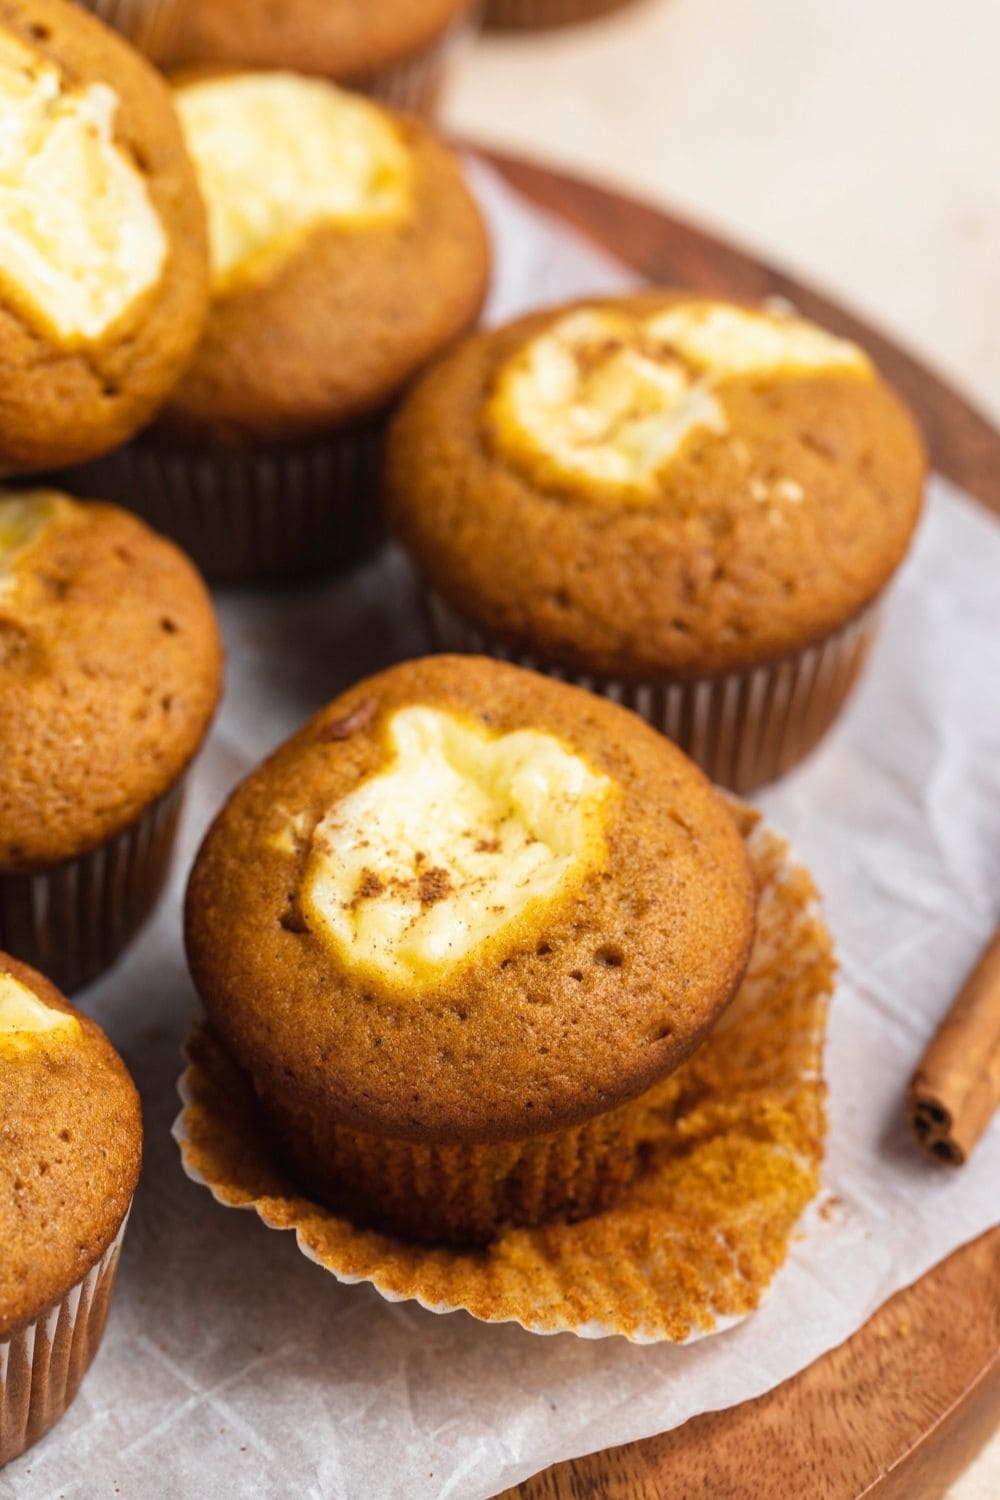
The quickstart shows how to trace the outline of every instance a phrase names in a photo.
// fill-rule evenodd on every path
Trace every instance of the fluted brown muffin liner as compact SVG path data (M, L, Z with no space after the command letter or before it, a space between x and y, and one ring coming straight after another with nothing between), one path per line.
M489 29L514 29L527 30L554 27L595 18L623 7L632 0L486 0L485 23Z
M354 1219L422 1243L486 1244L504 1224L535 1225L556 1217L572 1221L595 1213L617 1201L634 1174L645 1112L640 1102L603 1114L577 1128L519 1141L465 1145L431 1145L381 1138L336 1125L319 1132L310 1117L285 1117L278 1100L262 1100L298 1181L327 1203L340 1204Z
M162 889L168 871L183 794L183 778L122 831L82 856L34 873L0 874L0 948L44 973L61 990L69 994L83 987L113 963L150 913Z
M876 603L839 630L795 654L759 666L686 681L667 678L628 681L556 667L527 652L511 648L462 618L437 595L429 592L424 600L433 646L440 651L484 654L544 673L606 697L630 709L674 741L717 784L744 795L791 770L817 746L840 713L863 666L877 633L879 613Z
M488 1322L514 1321L538 1334L571 1331L590 1338L619 1333L636 1342L680 1341L724 1327L755 1309L784 1259L796 1221L817 1190L826 1120L821 1061L833 969L832 949L809 875L793 863L787 845L748 809L736 807L759 887L758 929L750 964L738 994L713 1032L682 1067L642 1098L642 1167L615 1206L576 1222L555 1219L535 1228L507 1227L487 1248L467 1251L424 1245L361 1226L305 1195L291 1180L246 1080L209 1029L198 1028L188 1044L189 1066L180 1084L184 1107L173 1129L186 1171L224 1205L253 1209L268 1227L295 1231L300 1250L344 1283L369 1282L388 1300L415 1300L435 1313L463 1309Z
M118 1234L86 1276L63 1297L33 1321L0 1340L0 1469L37 1441L60 1419L74 1398L84 1376L97 1353L102 1340L128 1216L127 1212Z
M106 24L123 34L132 44L152 59L161 61L169 55L177 30L182 8L177 0L81 0L82 4Z
M381 416L328 435L321 442L276 446L267 450L198 446L142 438L97 461L59 476L62 484L77 495L110 500L139 514L147 523L179 544L210 581L234 583L278 579L347 566L378 545L385 533L376 491L386 420Z

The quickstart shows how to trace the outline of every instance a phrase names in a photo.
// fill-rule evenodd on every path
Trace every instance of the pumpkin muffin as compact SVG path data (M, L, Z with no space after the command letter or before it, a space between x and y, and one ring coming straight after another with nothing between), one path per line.
M58 978L63 988L76 989L109 965L149 912L165 877L179 808L184 773L206 734L220 691L222 656L217 624L203 583L183 554L133 516L109 505L78 503L51 491L0 492L0 945Z
M5 120L4 169L0 192L0 472L30 471L88 459L125 441L149 420L184 369L201 333L208 304L208 259L203 207L168 89L147 63L116 35L66 0L0 0L0 104Z
M754 894L744 845L723 802L682 754L633 715L571 687L485 659L442 657L402 664L359 684L322 711L238 788L206 837L189 882L186 941L194 980L223 1044L247 1075L295 1173L309 1191L356 1219L420 1241L486 1243L505 1224L585 1217L614 1202L638 1170L645 1094L689 1054L732 998L745 969L752 941Z
M451 44L470 21L471 0L370 0L361 7L356 0L210 0L177 0L180 18L173 45L173 62L260 68L280 68L324 76L347 87L374 96L390 106L421 114L431 114L437 102Z
M488 249L483 223L452 153L418 123L397 117L324 81L282 73L244 73L191 78L176 85L177 105L207 201L213 266L213 303L207 330L195 360L151 431L129 448L71 480L74 487L131 505L184 546L212 578L270 577L351 561L382 535L375 496L386 412L400 388L420 367L475 322L486 290Z
M0 1246L0 1466L18 1456L56 1422L71 1402L101 1342L127 1216L141 1169L142 1131L139 1098L123 1063L97 1025L69 1006L52 984L35 971L0 951Z
M920 511L926 458L909 414L859 348L798 318L674 293L652 293L549 310L464 342L419 382L396 417L388 448L385 486L390 522L428 580L434 639L441 649L487 650L570 678L629 705L676 740L717 782L745 791L787 770L816 744L843 704L873 637L878 601L906 551Z

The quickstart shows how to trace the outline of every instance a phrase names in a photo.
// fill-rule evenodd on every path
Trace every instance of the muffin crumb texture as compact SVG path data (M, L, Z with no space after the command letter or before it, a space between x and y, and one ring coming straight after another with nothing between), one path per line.
M253 1207L269 1227L294 1230L304 1253L344 1281L368 1280L391 1299L415 1299L436 1312L464 1308L487 1322L515 1321L537 1332L617 1333L639 1342L684 1340L753 1311L786 1256L794 1224L818 1189L825 1124L822 1049L834 968L832 950L809 875L792 863L786 844L745 809L736 809L759 889L757 935L749 967L737 997L712 1033L685 1064L645 1096L643 1168L617 1205L579 1223L507 1230L485 1250L465 1252L413 1244L353 1224L298 1192L285 1175L246 1082L207 1028L196 1032L190 1043L185 1110L176 1128L187 1170L227 1206ZM427 1149L427 1171L435 1170L433 1150Z

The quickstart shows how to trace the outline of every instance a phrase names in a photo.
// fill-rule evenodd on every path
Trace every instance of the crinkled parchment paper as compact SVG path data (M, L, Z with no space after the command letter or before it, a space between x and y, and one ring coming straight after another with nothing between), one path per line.
M200 835L230 786L317 707L357 677L426 647L407 564L393 551L346 581L286 593L226 595L220 603L231 657L226 706L194 775L173 882L157 917L115 972L83 998L122 1050L144 1095L149 1148L104 1349L70 1413L45 1441L0 1475L1 1500L178 1500L187 1496L265 1500L479 1500L559 1459L651 1433L762 1393L850 1335L883 1300L1000 1217L1000 1121L960 1172L925 1163L910 1145L901 1113L905 1083L924 1045L994 923L1000 882L1000 526L944 482L935 480L919 540L894 589L870 668L840 725L810 762L759 800L771 824L785 833L821 888L842 964L827 1053L831 1119L824 1213L814 1212L760 1312L730 1331L687 1348L548 1338L384 1301L370 1288L341 1286L297 1251L293 1238L218 1206L184 1176L171 1134L180 1046L197 1008L179 945L179 910L184 878ZM476 175L499 239L494 318L556 298L626 286L627 275L481 174Z

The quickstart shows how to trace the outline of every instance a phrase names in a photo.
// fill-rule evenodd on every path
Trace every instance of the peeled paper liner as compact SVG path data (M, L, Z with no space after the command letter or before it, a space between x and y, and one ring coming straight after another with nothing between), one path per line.
M833 977L832 947L809 875L792 861L787 844L745 807L734 804L756 874L759 900L756 937L748 971L736 997L711 1035L685 1064L648 1094L647 1159L630 1190L614 1208L581 1222L508 1229L486 1250L466 1251L420 1245L361 1227L297 1192L273 1154L249 1084L206 1025L196 1028L186 1047L190 1065L178 1085L184 1106L173 1127L186 1173L225 1206L253 1209L268 1227L295 1231L300 1251L344 1283L368 1282L388 1301L414 1300L433 1313L463 1310L486 1322L515 1322L531 1333L572 1332L587 1339L621 1335L636 1343L683 1342L732 1326L756 1307L785 1257L796 1220L817 1191L826 1119L822 1059L827 1005Z

